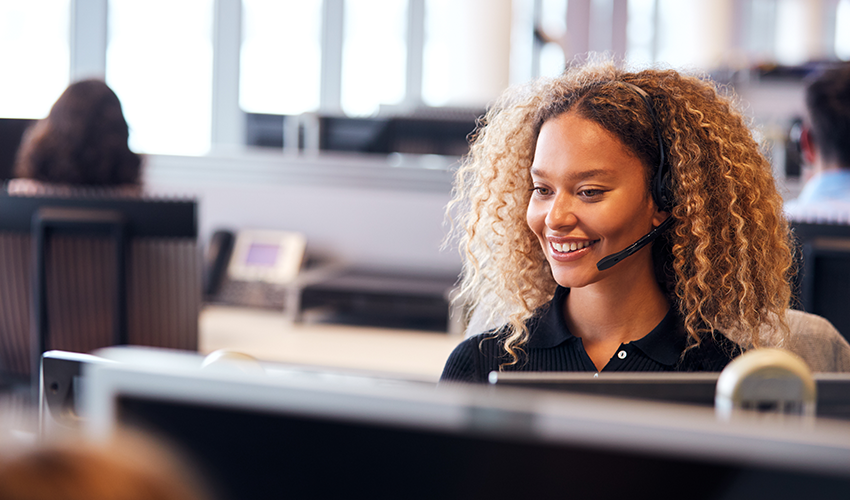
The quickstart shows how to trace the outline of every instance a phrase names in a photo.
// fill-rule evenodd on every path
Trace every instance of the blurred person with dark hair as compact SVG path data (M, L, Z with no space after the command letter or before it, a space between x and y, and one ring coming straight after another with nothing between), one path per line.
M799 197L786 203L785 209L791 219L805 221L825 220L850 222L850 64L843 64L826 70L808 85L805 97L808 114L800 139L803 159L807 165L806 183Z
M16 160L14 173L16 178L9 182L10 194L35 194L65 189L71 187L106 188L133 195L140 191L141 156L131 151L128 145L129 130L118 97L102 80L88 79L71 84L54 104L48 116L34 125L25 133Z

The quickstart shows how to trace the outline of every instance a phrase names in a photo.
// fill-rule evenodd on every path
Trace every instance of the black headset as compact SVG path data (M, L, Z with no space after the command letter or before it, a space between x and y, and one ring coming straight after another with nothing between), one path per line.
M648 112L651 118L657 139L659 151L659 163L651 184L651 193L654 200L660 210L669 212L673 205L673 201L670 177L670 169L666 159L665 148L658 119L653 106L650 96L641 88L633 84L626 82L619 82L639 95L645 104Z
M651 118L658 142L659 152L659 163L651 184L651 195L659 210L669 212L673 206L673 200L670 176L670 169L666 159L665 149L660 127L650 96L643 89L633 84L621 81L618 82L638 94L644 102ZM654 240L674 223L673 216L669 216L666 220L653 230L625 249L602 259L597 263L598 270L602 271L611 267L627 257L633 254Z

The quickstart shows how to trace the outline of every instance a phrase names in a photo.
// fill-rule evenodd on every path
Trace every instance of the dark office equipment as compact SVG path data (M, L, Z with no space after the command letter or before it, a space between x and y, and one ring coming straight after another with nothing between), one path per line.
M850 308L847 301L850 296L850 225L795 223L791 226L797 238L800 262L798 275L795 280L800 306L803 310L827 318L844 337L850 339Z
M320 149L334 151L354 151L372 153L388 153L433 154L461 156L468 152L469 144L469 135L475 130L477 117L471 113L467 119L405 116L385 118L355 118L324 116L319 118L320 141Z
M367 152L384 153L388 152L388 145L380 139L389 123L389 119L375 118L352 118L340 116L320 116L319 121L319 149L333 151Z
M318 146L320 151L334 151L384 154L395 153L451 155L458 156L468 153L470 135L475 129L478 118L484 111L462 109L437 111L433 110L418 111L409 115L369 117L352 117L328 115L317 115L315 123L309 120L300 124L298 145L291 145L296 149L305 147L304 141L307 134L318 133ZM284 129L288 120L299 120L298 116L247 114L247 145L280 148L291 144L284 144ZM316 131L304 128L316 126Z
M204 294L205 298L209 298L215 295L220 288L222 283L226 276L228 266L234 246L235 236L233 232L226 230L217 230L213 234L205 251L204 264Z
M288 117L284 115L279 115L248 113L246 116L246 145L274 148L282 148L284 145L284 124Z
M622 398L713 407L715 403L716 385L720 373L601 373L597 374L566 372L492 372L490 382L500 388L525 388ZM850 373L815 373L814 377L817 388L817 415L821 417L850 420Z
M845 498L850 484L850 441L846 422L824 423L808 430L716 421L711 412L582 396L521 391L489 392L486 387L404 388L351 387L328 383L303 383L259 377L225 378L171 366L159 370L116 364L96 367L86 385L91 432L101 435L120 424L136 426L168 438L196 463L222 498L374 498L444 499L585 498L657 498L734 499L755 498Z
M197 247L196 203L192 200L160 200L87 194L73 197L8 196L4 192L0 197L0 371L15 376L32 376L36 382L38 360L43 350L54 349L82 352L109 345L127 343L197 350L197 317L200 306L201 285L200 258Z
M13 177L13 168L16 155L24 133L36 120L32 119L24 119L0 118L0 182L7 180Z
M800 178L803 163L801 141L803 126L803 122L802 118L796 117L790 122L785 140L785 147L784 170L786 178Z
M445 332L449 329L450 311L449 295L457 280L457 275L394 273L363 269L346 269L323 280L304 286L301 292L301 311L317 309L326 311L326 320L335 323Z

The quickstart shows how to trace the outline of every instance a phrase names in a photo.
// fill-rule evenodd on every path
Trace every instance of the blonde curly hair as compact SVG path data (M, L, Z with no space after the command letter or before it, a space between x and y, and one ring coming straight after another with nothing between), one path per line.
M472 149L456 173L453 198L448 207L465 261L457 299L470 310L482 309L507 318L507 325L497 332L514 365L528 338L527 320L551 300L557 285L538 241L525 221L532 185L530 173L537 137L543 123L568 111L591 120L614 134L647 165L647 190L659 162L659 146L650 111L637 92L620 82L633 84L649 94L665 144L673 201L673 226L652 245L657 279L682 317L691 348L699 344L703 336L719 330L744 349L759 346L758 328L769 325L771 345L781 345L789 333L783 316L791 297L789 278L793 261L788 226L770 166L731 97L721 94L711 81L670 70L626 71L607 61L569 68L559 78L539 80L507 90L484 117L473 138Z

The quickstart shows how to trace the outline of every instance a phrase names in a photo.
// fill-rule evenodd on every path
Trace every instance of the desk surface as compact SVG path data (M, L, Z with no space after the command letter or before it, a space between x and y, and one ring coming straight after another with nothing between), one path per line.
M317 365L350 369L396 373L405 378L436 382L450 353L462 338L441 333L309 323L292 323L282 312L226 306L208 306L201 312L199 349L203 354L222 349L236 350L263 360L308 365Z

